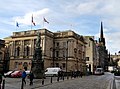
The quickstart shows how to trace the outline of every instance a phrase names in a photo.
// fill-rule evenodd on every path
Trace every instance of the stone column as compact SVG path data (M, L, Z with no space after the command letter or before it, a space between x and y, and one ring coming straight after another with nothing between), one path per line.
M32 53L31 55L33 56L34 54L34 47L35 49L34 45L35 47L34 43L34 39L32 39L31 49Z
M31 45L30 52L31 50L30 54L32 57L33 54L34 42L33 38L32 40L31 38Z
M13 41L13 55L15 58L16 54L15 51L16 53L15 48L15 41Z
M31 46L30 51L30 56L33 56L34 52L34 39L31 39L31 44L30 42Z
M21 40L21 55L23 58L24 54L24 40Z
M23 51L23 47L22 49L23 44L22 46L22 40L20 40L20 58L22 57Z
M14 54L14 44L12 40L11 44L12 42L11 49L11 55L13 58Z

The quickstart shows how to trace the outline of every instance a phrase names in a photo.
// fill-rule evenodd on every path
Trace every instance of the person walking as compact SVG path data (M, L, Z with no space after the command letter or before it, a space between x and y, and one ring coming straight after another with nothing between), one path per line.
M83 74L81 71L80 73L81 79L83 75Z
M25 71L26 70L23 70L22 75L22 83L25 84L26 84L26 83L25 79L27 75Z
M34 75L32 71L31 70L29 76L30 80L30 84L28 85L33 85L33 83Z
M2 79L2 74L0 72L0 89L1 89Z

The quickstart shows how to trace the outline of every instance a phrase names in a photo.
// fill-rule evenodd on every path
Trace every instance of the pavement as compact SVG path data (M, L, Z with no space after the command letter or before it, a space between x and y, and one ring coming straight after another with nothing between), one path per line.
M115 86L117 86L113 89L120 89L120 76L115 76Z

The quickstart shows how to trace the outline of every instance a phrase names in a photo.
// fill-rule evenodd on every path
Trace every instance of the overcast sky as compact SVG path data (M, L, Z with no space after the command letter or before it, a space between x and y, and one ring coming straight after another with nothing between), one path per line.
M1 0L0 3L0 39L2 39L6 37L11 36L13 32L26 31L31 29L31 17L33 13L33 21L35 22L36 26L34 26L33 25L32 30L36 29L43 28L43 18L44 16L48 22L49 20L49 24L45 23L44 22L44 27L53 32L69 30L72 30L80 35L87 36L85 35L95 36L95 39L98 40L98 38L100 35L100 25L101 21L103 22L104 32L104 36L106 40L106 46L109 52L111 52L113 55L116 51L117 54L120 49L120 37L120 0ZM20 27L16 27L16 22L18 22L19 26Z

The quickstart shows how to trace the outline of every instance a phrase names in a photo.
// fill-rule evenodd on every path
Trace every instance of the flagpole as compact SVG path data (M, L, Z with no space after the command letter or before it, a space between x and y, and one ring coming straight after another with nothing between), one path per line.
M43 18L43 29L44 27L44 16Z
M31 31L32 29L32 21L31 23Z
M33 16L32 14L31 23L31 31L32 29L32 22Z
M15 30L17 30L17 24L16 26L17 22L15 20Z

